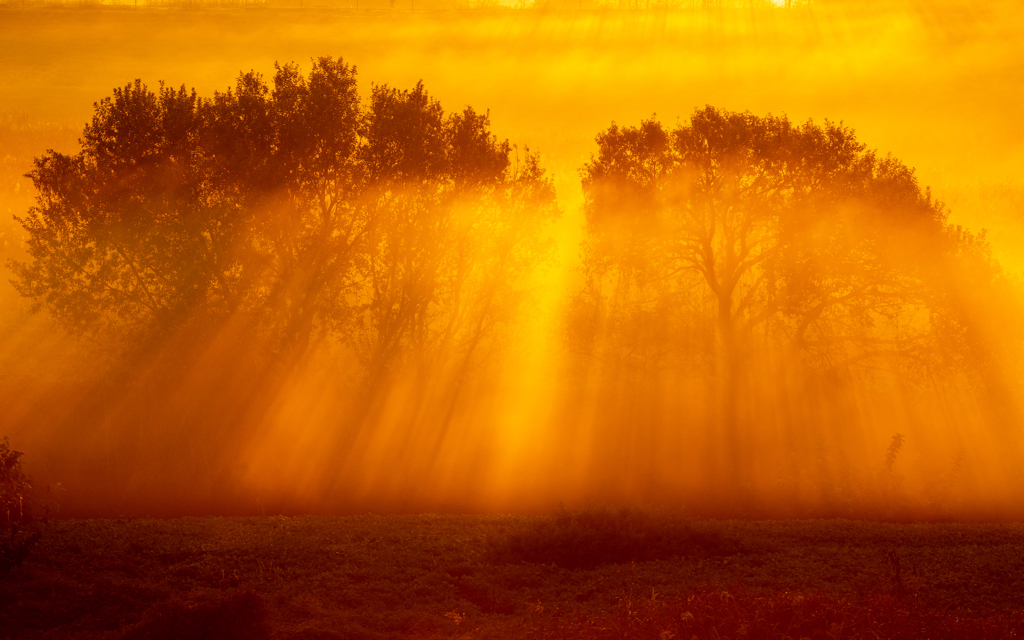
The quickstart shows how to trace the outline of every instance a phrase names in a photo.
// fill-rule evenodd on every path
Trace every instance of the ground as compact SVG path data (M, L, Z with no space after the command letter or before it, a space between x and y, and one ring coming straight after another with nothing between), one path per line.
M1011 637L1024 632L1024 524L894 524L832 520L794 521L714 521L622 511L588 511L544 517L455 515L56 520L51 524L27 561L0 580L0 636L11 638L542 638L893 637Z

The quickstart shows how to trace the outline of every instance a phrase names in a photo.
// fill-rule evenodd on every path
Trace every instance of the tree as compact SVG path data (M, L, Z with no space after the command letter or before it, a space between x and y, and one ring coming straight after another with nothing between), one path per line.
M36 160L31 177L41 196L23 219L31 262L12 264L19 291L50 311L69 331L96 336L118 336L123 344L158 343L175 330L210 331L240 319L276 354L297 358L319 339L339 340L361 355L371 379L406 353L433 344L450 351L458 340L494 323L501 315L484 290L512 289L542 244L539 230L556 212L552 189L535 156L527 152L523 170L511 166L512 145L490 134L488 117L471 109L448 115L419 83L411 92L376 86L367 106L360 105L354 67L328 57L316 59L308 78L293 64L277 66L271 87L255 71L240 75L235 87L206 99L182 88L151 91L138 80L98 103L77 155L49 152ZM500 243L516 263L498 263L481 249L489 244Z
M867 150L850 129L832 123L793 125L787 118L724 111L708 106L669 132L653 118L631 128L614 125L597 136L598 153L582 170L587 230L585 252L586 288L577 300L573 340L578 348L636 366L701 366L719 381L720 416L735 482L742 483L746 460L741 415L748 370L753 360L799 359L808 369L846 373L857 365L926 366L938 362L939 344L950 336L939 334L939 282L944 261L956 252L958 241L946 223L945 209L917 184L912 171L896 160Z
M77 333L121 333L132 339L158 335L182 324L248 313L281 343L307 340L316 314L325 314L351 267L352 253L368 223L352 203L359 109L354 67L324 57L314 63L308 82L293 65L278 67L272 95L256 73L242 74L235 89L204 100L192 92L162 87L157 95L137 81L96 104L96 113L84 133L81 152L73 156L51 152L37 159L31 177L40 194L37 204L21 222L29 233L30 263L13 264L20 292L44 305L66 326Z
M189 490L213 496L224 477L237 477L234 459L260 435L285 447L296 443L288 407L313 384L322 385L317 433L325 438L317 452L333 465L322 479L327 491L360 464L347 465L361 435L381 422L380 407L390 408L410 436L439 443L466 404L464 391L486 375L514 322L532 270L548 249L544 228L558 213L553 189L536 155L492 134L488 114L469 108L447 113L420 83L406 91L376 85L365 101L358 96L355 68L338 59L318 58L307 75L294 64L278 65L270 83L254 72L242 73L233 87L206 98L183 88L150 90L138 80L97 103L78 154L48 152L36 160L31 177L41 195L21 221L28 234L28 260L12 263L17 289L73 333L95 340L100 352L120 355L91 388L89 406L66 425L70 432L100 423L115 433L103 454L107 464L153 482L151 491L179 494L166 477L189 477Z

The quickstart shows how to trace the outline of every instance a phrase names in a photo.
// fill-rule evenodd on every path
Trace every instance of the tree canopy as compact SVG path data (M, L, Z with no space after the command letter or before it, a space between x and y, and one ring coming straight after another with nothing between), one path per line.
M557 213L553 189L533 153L520 151L490 132L488 115L470 108L448 114L420 83L409 91L375 85L366 105L359 100L355 66L326 56L315 60L307 77L295 64L279 65L269 86L257 72L242 73L234 87L208 98L162 85L155 92L137 80L97 103L76 155L48 152L37 159L30 176L39 193L36 205L20 221L28 233L29 262L12 264L19 292L46 308L72 332L119 338L126 344L144 343L183 328L200 330L240 319L278 353L302 353L313 339L337 339L354 349L369 371L381 372L412 352L438 348L470 357L477 343L504 321L521 288L521 278L545 245L540 231Z
M715 423L732 458L722 463L737 471L750 466L742 458L745 426L758 413L755 388L763 393L785 368L832 379L849 379L859 372L885 370L905 377L978 362L978 342L954 281L971 278L977 287L986 287L997 274L983 237L948 224L945 208L920 186L912 170L891 156L880 156L858 141L853 130L833 122L794 124L786 118L732 112L707 106L670 130L652 118L632 127L613 124L597 136L598 151L582 169L587 234L584 252L585 285L574 301L569 337L575 351L599 358L607 375L656 376L667 370L689 372L710 384L718 398Z
M896 159L867 150L851 129L833 123L793 125L786 117L763 117L705 107L670 132L652 118L635 127L612 126L597 137L599 152L582 170L588 235L585 259L589 288L585 298L594 305L601 299L620 322L641 323L656 306L690 309L688 330L674 332L688 341L677 353L641 354L647 359L674 356L712 358L728 369L744 358L755 336L766 336L803 353L807 363L822 367L841 367L872 358L920 358L935 345L937 327L926 318L918 322L912 318L923 309L936 314L934 278L943 259L982 239L948 225L944 207L919 185L912 171Z

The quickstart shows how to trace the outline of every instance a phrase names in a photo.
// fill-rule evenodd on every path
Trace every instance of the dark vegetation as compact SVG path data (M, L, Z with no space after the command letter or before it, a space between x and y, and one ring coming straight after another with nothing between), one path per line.
M1012 637L1024 631L1024 532L1019 525L927 524L903 525L835 520L764 522L690 520L674 515L593 509L544 517L478 516L401 516L59 520L25 563L0 581L0 635L11 638L655 638L888 638ZM641 550L638 539L664 541L655 553ZM511 550L531 549L532 559L510 557Z
M57 510L57 503L50 499L51 487L42 496L34 489L32 478L25 474L22 468L23 453L10 448L9 440L5 435L0 441L0 575L4 575L14 568L21 565L42 536L42 530L48 519Z
M675 559L682 557L707 557L732 555L740 549L736 540L723 536L720 531L697 531L680 517L622 508L618 510L594 509L571 511L562 507L554 517L543 519L492 540L489 557L493 562L550 564L569 569L591 569L598 565Z
M515 298L517 277L543 252L537 228L557 214L553 191L534 154L519 151L489 132L489 117L470 108L447 114L421 84L405 91L378 84L364 106L357 91L355 66L322 56L305 76L295 64L278 65L270 87L256 71L240 75L236 86L207 98L183 87L152 90L137 80L97 103L76 155L50 151L35 160L30 177L39 197L23 218L29 261L11 261L16 288L73 334L103 339L106 348L131 354L183 331L174 346L196 351L230 320L241 324L231 329L263 344L263 357L295 359L317 340L338 339L354 351L371 379L380 378L411 354L471 358L489 326L501 323L503 307L494 300Z

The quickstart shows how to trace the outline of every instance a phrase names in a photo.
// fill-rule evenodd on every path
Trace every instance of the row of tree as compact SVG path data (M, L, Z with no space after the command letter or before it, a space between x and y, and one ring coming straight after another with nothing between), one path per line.
M155 93L136 80L97 104L78 154L45 153L30 175L40 195L24 218L29 261L12 263L17 288L72 331L137 354L168 345L206 345L226 333L250 339L262 361L283 370L325 343L353 355L365 400L348 420L359 431L398 374L413 376L423 390L406 423L436 417L439 442L461 401L459 388L512 329L532 271L550 250L545 227L559 215L553 188L535 155L495 138L486 116L471 109L447 114L420 84L407 91L376 85L365 102L357 94L355 68L333 58L320 58L306 76L294 64L279 66L269 86L257 73L242 74L234 88L209 98L162 86ZM869 151L850 128L703 108L670 131L653 119L623 128L614 124L597 136L597 152L581 170L585 199L584 284L570 303L565 343L612 391L616 380L632 380L633 389L658 389L660 372L671 371L699 382L717 405L712 417L733 482L745 482L736 472L749 466L751 426L765 379L795 371L819 379L854 381L860 372L879 371L919 380L941 376L972 380L987 393L1002 394L992 356L1019 336L987 327L985 308L1006 286L982 236L949 224L945 210L900 161ZM640 433L639 415L653 412L651 393L637 393L623 416L607 411L610 428ZM248 400L226 414L242 414Z

